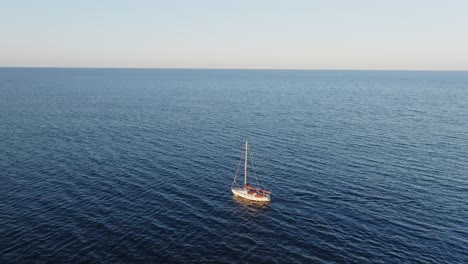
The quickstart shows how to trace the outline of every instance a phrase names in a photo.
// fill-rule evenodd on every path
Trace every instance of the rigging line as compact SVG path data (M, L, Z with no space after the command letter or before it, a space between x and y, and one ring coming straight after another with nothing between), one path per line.
M231 189L234 185L234 183L237 187L236 179L238 174L242 159L244 152L245 151L241 151L241 156L239 160L238 166L235 174L233 182L231 186Z
M257 184L257 188L260 188L257 175L256 176L256 172L253 158L253 154L250 154L250 158L252 162L252 167L254 174L254 179L255 179Z
M259 188L266 190L266 184L265 186L264 182L261 181L260 177L257 177L255 171L255 162L253 156L254 155L253 153L251 157L252 161L252 165L254 170L254 175L256 176L258 187L259 185ZM263 189L262 187L263 185Z
M262 189L261 188L261 187L259 183L259 178L257 177L254 163L253 154L250 154L250 158L252 161L252 166L254 173L254 177L257 183L258 188Z
M236 174L234 176L234 180L232 182L231 189L235 184L237 187L237 175L239 174L239 170L242 159L242 156L243 152L241 152L241 156L239 160L239 164L237 165Z

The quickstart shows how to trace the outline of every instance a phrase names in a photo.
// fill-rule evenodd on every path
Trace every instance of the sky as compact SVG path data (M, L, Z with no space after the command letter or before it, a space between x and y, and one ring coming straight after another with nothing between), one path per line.
M105 67L128 68L210 68L283 69L359 69L392 70L468 70L468 0L321 0L174 0L170 1L128 0L33 0L0 0L0 67Z

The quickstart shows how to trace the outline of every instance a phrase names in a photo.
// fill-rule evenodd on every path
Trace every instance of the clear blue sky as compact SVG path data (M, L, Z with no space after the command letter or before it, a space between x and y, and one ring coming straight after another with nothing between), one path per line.
M6 1L0 0L0 66L75 67L139 67L162 68L288 68L311 69L411 69L434 70L468 70L468 0L342 0L305 1L285 0L175 0L171 1L117 0L36 0L32 1L16 0Z

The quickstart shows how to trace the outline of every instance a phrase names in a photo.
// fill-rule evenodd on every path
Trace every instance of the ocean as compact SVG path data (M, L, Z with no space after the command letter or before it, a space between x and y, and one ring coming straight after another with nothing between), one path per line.
M379 263L468 263L468 72L406 71L136 69L20 68L0 68L0 263ZM270 204L255 204L233 197L230 188L245 140L254 156L256 173L273 192Z

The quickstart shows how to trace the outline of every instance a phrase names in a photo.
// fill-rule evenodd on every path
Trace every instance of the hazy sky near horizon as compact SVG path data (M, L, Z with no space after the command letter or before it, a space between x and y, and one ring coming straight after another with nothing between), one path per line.
M129 0L80 0L0 1L0 66L65 67L221 68L275 68L316 69L379 69L468 70L468 0L394 0L390 1L368 0L343 1L335 0L324 1L274 0L175 0L171 1Z

